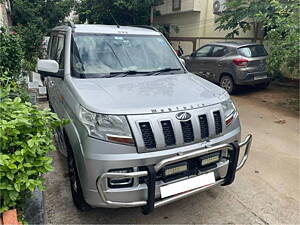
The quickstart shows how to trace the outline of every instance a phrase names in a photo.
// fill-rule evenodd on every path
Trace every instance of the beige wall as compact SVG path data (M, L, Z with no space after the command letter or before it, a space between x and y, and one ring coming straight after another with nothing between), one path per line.
M213 13L213 0L181 0L182 6L181 8L186 11L172 11L172 0L165 0L164 4L156 8L156 10L161 10L161 16L157 17L154 17L154 23L164 24L168 24L173 25L179 28L179 33L172 31L170 37L212 37L212 39L206 40L197 41L197 48L207 43L218 41L221 39L213 39L213 37L224 38L228 32L222 31L216 31L217 23L216 25L215 20L218 16ZM184 50L185 54L188 54L192 52L192 46L191 42L180 42L180 44ZM253 32L252 31L245 33L241 32L240 37L249 38L253 38ZM173 42L172 44L175 49L178 49L178 42ZM190 10L185 10L188 8Z
M174 37L194 37L199 36L201 35L201 31L200 26L201 26L200 21L200 12L187 12L185 13L173 14L164 16L156 17L154 19L154 23L164 24L168 24L173 25L179 28L179 33L175 33L172 29L171 32L171 36Z

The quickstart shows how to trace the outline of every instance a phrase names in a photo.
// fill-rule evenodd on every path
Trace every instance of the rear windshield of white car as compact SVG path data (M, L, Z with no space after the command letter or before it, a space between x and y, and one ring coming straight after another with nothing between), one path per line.
M251 58L252 57L260 57L267 56L268 54L263 45L252 45L254 46L250 46L242 47L238 49L238 53L242 56Z

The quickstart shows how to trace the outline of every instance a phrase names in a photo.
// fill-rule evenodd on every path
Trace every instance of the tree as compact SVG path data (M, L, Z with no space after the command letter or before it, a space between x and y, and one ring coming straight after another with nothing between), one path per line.
M11 79L12 80L17 81L21 73L22 63L24 55L23 49L22 46L22 41L19 35L14 32L11 32L6 29L2 28L0 28L0 77L7 77Z
M14 29L20 34L24 41L25 59L30 62L36 58L40 52L40 47L44 36L48 34L51 29L58 24L64 21L64 18L69 15L74 5L74 0L12 0L12 18Z
M299 42L300 37L299 30L299 0L267 0L263 1L259 0L230 0L226 5L226 9L216 21L220 25L215 29L229 31L226 38L232 38L239 35L240 31L245 32L253 28L256 34L261 26L264 32L264 39L269 46L270 54L268 61L269 70L273 73L279 72L283 67L288 68L290 72L299 71L299 55L300 51Z
M120 25L143 25L150 24L150 18L151 6L155 5L159 1L155 0L104 0L100 1L96 0L83 0L78 3L77 12L79 14L79 18L80 22L86 22L91 23L116 24L113 18L113 16Z
M151 7L162 3L162 0L100 0L102 1L94 0L83 0L78 3L76 8L77 14L78 12L80 22L83 23L87 22L91 24L97 23L98 24L108 24L113 25L117 22L121 25L150 25ZM164 35L168 37L172 29L177 33L179 28L173 25L165 24L155 24L154 26L161 31ZM157 15L160 13L156 11L154 14Z

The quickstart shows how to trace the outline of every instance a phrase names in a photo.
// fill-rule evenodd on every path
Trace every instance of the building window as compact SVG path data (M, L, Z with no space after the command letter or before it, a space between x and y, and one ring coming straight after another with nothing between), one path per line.
M180 10L181 8L181 0L172 0L173 6L173 11Z

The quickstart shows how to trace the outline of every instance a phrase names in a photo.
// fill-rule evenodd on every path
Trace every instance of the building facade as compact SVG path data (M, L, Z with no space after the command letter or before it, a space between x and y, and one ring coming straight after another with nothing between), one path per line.
M219 3L223 4L227 0L164 0L162 3L154 8L154 12L153 24L168 24L170 27L170 40L175 50L178 49L179 44L183 49L185 54L189 54L201 46L207 43L217 41L224 41L227 33L224 31L216 31L217 24L215 23L215 19L219 16L223 9ZM242 41L249 42L253 41L255 36L253 30L246 33L241 32L240 36L235 41ZM171 28L177 28L177 33L176 30Z

